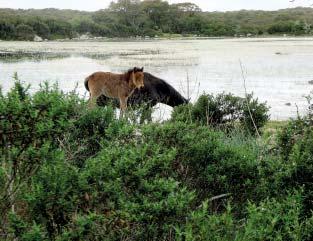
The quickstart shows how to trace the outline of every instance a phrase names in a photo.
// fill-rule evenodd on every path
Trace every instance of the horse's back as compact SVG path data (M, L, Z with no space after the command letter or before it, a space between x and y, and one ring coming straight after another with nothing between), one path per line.
M119 75L117 74L113 74L110 72L99 72L101 71L91 74L88 78L87 76L88 87L90 92L95 95L100 95L101 93L107 96L108 97L117 97L117 95L118 95L116 86L118 83L119 79Z
M99 87L103 85L108 84L111 82L115 82L120 79L118 74L114 74L110 72L100 72L100 71L92 74L88 77L87 78L90 86L91 85L95 85Z
M95 72L86 78L90 81L91 80L95 81L104 80L109 78L111 73L109 72L105 72L97 71L99 72Z

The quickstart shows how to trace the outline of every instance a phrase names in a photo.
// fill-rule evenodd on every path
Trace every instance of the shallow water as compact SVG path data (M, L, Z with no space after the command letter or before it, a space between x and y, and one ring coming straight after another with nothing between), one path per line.
M176 88L185 96L190 96L193 101L203 92L212 93L231 92L237 95L244 96L244 83L239 61L241 61L245 72L247 92L251 92L262 101L266 101L271 108L271 119L278 120L284 120L297 115L297 108L301 114L305 112L307 105L304 95L308 95L313 88L309 83L313 78L313 38L300 38L290 39L283 38L279 39L217 39L195 40L178 40L103 42L10 42L0 41L0 83L4 91L8 91L13 85L12 75L17 72L20 80L31 84L31 91L38 90L40 83L46 80L50 82L58 82L61 89L65 91L72 91L78 83L77 91L82 95L87 95L82 82L85 77L95 71L104 71L121 72L133 66L144 66L146 71L166 80ZM168 117L170 108L160 107L155 113L155 118L160 119Z

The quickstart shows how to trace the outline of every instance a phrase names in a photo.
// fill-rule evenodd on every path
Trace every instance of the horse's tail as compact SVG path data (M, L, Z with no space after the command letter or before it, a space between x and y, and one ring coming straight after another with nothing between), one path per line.
M88 81L89 81L90 76L88 76L85 80L84 82L85 88L89 91Z

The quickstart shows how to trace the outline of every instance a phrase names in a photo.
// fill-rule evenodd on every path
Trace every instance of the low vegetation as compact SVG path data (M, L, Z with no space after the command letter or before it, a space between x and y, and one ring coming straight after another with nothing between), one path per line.
M238 240L242 241L259 240L281 240L308 241L313 239L313 167L313 145L312 112L302 118L291 120L276 131L274 144L269 146L264 138L256 136L254 127L262 128L268 119L267 106L250 96L245 100L229 94L223 94L216 96L204 95L193 105L182 106L175 109L171 119L162 123L150 123L142 125L131 123L125 119L117 119L114 110L109 106L89 110L84 100L80 99L76 93L64 93L55 86L42 85L39 91L30 95L27 86L17 81L14 87L7 93L0 92L0 240L198 240ZM250 115L246 114L245 103L250 105ZM250 119L251 115L256 119L252 129Z
M43 39L58 39L73 38L87 34L91 37L93 36L102 37L133 37L140 36L144 37L167 36L208 36L212 37L227 36L249 36L272 35L312 35L313 13L312 8L302 8L288 9L276 11L250 11L246 10L229 12L204 12L194 3L186 3L170 4L166 1L158 0L118 0L111 3L107 8L94 12L86 12L82 11L50 9L36 10L32 9L26 10L0 9L0 39L5 40L33 40L36 34Z
M266 124L269 119L268 111L269 109L265 103L259 103L258 99L254 99L252 94L247 95L246 98L241 98L230 93L228 94L223 93L216 96L209 94L204 94L199 97L195 104L183 105L176 107L172 115L172 121L176 122L181 121L187 123L196 123L202 125L206 125L214 127L218 127L225 130L231 130L235 128L242 128L252 135L254 133L259 134L262 127Z

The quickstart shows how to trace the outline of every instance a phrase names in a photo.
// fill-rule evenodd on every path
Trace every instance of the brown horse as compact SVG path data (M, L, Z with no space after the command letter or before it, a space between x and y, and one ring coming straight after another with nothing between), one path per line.
M90 92L90 96L89 105L93 107L96 103L97 98L104 94L107 97L112 98L119 99L120 105L120 109L124 112L127 107L127 99L131 96L135 89L139 89L144 87L144 76L143 67L141 68L134 67L134 68L129 70L123 74L117 74L109 72L96 72L92 74L85 79L85 85L86 89Z

